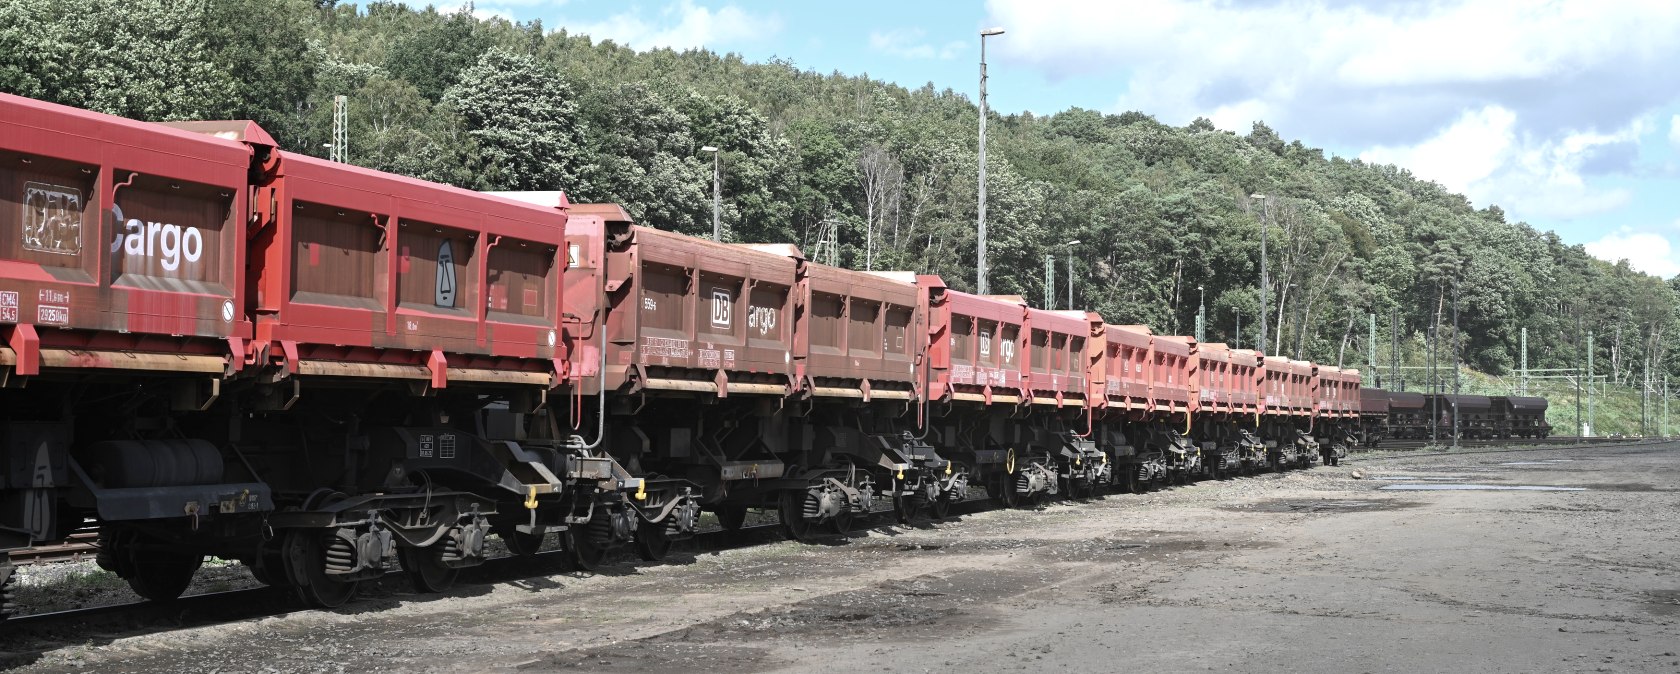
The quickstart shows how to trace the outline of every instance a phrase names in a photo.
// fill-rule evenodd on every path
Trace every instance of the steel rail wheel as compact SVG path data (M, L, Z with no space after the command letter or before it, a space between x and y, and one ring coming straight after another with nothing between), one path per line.
M442 593L452 588L459 576L459 569L447 567L441 560L444 550L442 541L431 546L420 548L403 546L398 549L398 556L402 567L413 583L417 591L427 593Z
M667 531L668 522L653 523L643 520L638 523L636 535L636 546L638 554L644 561L655 562L662 561L670 551L673 543Z
M948 495L942 493L929 503L932 518L938 520L945 520L949 515L953 501Z
M503 541L505 546L512 555L526 557L536 555L543 545L546 534L546 527L528 533L519 531L512 526L504 527L497 527L495 532Z
M900 524L907 525L911 524L920 508L919 502L923 499L914 495L894 495L893 500L893 507L896 519Z
M609 550L610 525L606 513L598 507L590 521L584 524L570 526L565 533L565 542L569 561L576 570L593 572L599 568L605 559Z
M746 505L730 504L717 505L714 512L722 529L730 533L738 532L743 528L747 511Z
M819 523L806 518L807 502L813 498L809 490L782 490L779 502L779 510L783 529L789 538L802 542L814 540L819 534Z
M283 548L283 556L288 575L300 600L311 606L322 608L335 608L343 605L353 598L360 582L337 579L326 573L327 549L322 543L325 532L307 529L296 529L287 532Z

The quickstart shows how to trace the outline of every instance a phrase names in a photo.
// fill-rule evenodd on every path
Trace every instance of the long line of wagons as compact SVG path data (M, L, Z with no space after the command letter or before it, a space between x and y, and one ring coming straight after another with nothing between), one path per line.
M1362 388L1360 440L1367 446L1374 446L1383 438L1430 440L1450 439L1456 433L1460 438L1475 439L1547 438L1553 429L1546 420L1547 400L1541 397L1438 394L1384 390L1377 388Z
M101 524L99 562L155 601L179 596L207 554L242 561L261 582L293 588L310 605L337 606L353 598L359 581L402 568L422 591L441 591L485 556L487 536L499 536L514 554L532 553L554 534L575 566L590 570L617 548L658 560L710 510L726 528L739 528L749 508L776 511L789 535L801 539L845 530L885 498L902 519L941 515L978 488L1009 505L1336 461L1373 432L1357 372L1108 323L1091 311L1042 311L1015 297L981 296L950 288L936 275L860 272L812 263L791 246L725 245L637 225L616 204L569 204L562 193L482 194L286 152L253 122L144 123L0 94L0 550L61 538L90 518Z

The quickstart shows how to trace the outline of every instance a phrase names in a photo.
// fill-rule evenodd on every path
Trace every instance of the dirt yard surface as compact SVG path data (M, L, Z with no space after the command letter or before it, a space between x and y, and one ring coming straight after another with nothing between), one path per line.
M1680 444L1354 458L1339 467L1252 477L1025 511L984 510L913 528L886 524L830 544L805 545L774 540L715 551L678 552L663 566L622 561L596 575L549 574L541 563L472 576L445 597L413 595L400 581L382 581L346 611L293 611L217 624L92 627L0 639L17 671L181 672L570 671L613 672L838 671L991 671L1680 672ZM1577 491L1480 488L1520 486L1581 488Z

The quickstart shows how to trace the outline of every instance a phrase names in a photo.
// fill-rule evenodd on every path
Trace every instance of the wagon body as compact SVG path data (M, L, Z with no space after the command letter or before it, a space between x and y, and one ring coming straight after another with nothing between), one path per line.
M0 239L0 360L26 376L46 367L200 371L220 375L251 333L243 284L246 249L247 173L253 151L243 143L0 93L0 231L12 233Z

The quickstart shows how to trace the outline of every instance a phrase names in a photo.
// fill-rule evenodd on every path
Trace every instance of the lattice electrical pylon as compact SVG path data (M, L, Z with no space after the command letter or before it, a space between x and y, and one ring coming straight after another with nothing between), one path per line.
M809 259L818 263L836 266L838 257L838 239L837 221L833 219L825 219L820 222L816 242Z
M334 97L332 142L330 146L329 160L342 163L347 162L347 96L340 95Z

